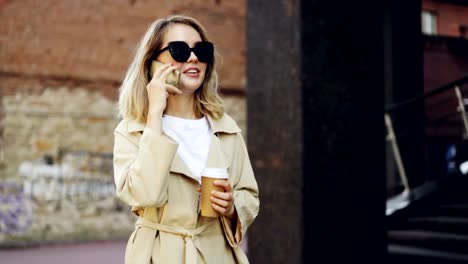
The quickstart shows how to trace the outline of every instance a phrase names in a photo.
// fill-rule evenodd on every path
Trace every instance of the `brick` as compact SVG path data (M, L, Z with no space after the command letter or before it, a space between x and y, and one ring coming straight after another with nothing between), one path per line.
M437 18L437 35L445 36L460 37L459 25L468 25L468 5L460 5L449 3L443 1L431 0L422 0L422 9L425 10L436 12Z
M95 79L121 82L135 51L135 47L146 29L154 19L176 13L187 14L199 19L205 26L223 59L223 63L219 69L220 77L220 86L226 89L241 90L245 89L245 1L211 1L201 0L185 1L181 0L169 1L111 1L105 0L95 1L91 0L75 1L44 0L44 1L27 0L23 1L7 1L0 5L0 33L2 37L0 41L0 72L25 73L36 75L51 75L66 78L86 79L95 80Z

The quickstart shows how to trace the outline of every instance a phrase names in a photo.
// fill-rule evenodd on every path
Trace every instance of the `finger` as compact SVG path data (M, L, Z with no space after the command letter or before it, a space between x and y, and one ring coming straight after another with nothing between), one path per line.
M222 207L227 208L229 206L229 202L228 201L213 197L212 195L211 198L212 203L214 203Z
M232 190L232 188L227 180L215 180L214 183L214 185L218 186L223 187L226 192L231 192Z
M173 71L177 69L177 66L171 66L163 70L159 76L159 78L163 78L161 79L166 80L167 76Z
M167 63L167 64L162 65L156 68L156 69L153 75L153 79L155 77L157 78L161 76L162 72L171 66L171 63Z
M182 91L176 87L172 85L166 84L166 91L173 95L182 94Z
M227 209L216 204L212 203L212 208L216 211L223 215L225 215L227 211Z
M228 201L232 201L233 199L233 197L232 192L224 192L212 191L211 195L215 197L216 198L217 198Z

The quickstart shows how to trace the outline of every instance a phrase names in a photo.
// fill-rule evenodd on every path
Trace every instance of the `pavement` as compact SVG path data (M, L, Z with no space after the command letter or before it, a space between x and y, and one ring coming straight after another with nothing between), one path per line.
M107 241L105 242L98 242L75 244L49 245L22 248L8 249L0 249L0 264L28 264L32 263L39 264L64 264L101 264L105 263L116 264L123 264L124 262L125 249L127 241Z

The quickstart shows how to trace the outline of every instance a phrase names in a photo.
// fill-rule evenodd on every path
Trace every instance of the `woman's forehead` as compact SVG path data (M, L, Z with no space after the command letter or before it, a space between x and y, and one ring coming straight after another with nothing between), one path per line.
M183 41L189 44L190 45L192 45L198 42L202 41L202 40L199 33L192 27L188 25L182 24L172 24L174 25L170 25L163 38L163 40L164 46L173 41Z

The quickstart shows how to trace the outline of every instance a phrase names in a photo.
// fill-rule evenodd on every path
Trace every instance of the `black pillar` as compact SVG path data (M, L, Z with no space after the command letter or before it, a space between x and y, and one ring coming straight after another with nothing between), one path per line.
M248 144L261 193L261 205L260 214L249 234L249 250L252 263L301 263L304 237L303 200L303 135L301 61L301 41L299 5L297 1L248 1L247 10L247 69L248 121Z
M386 251L384 217L385 213L384 141L383 112L383 7L376 1L347 1L313 0L307 1L249 0L247 7L247 84L248 106L248 143L251 157L259 184L261 204L260 213L249 234L249 257L252 263L332 263L345 260L362 262L368 260L372 263L382 263Z
M389 87L391 95L386 102L390 104L398 104L422 95L424 93L423 82L423 43L421 29L421 0L415 1L388 1L386 7L390 16L387 22L391 25L390 28L388 44L390 56L391 84ZM422 99L407 105L391 112L392 119L406 173L411 187L421 186L428 177L430 172L424 171L425 165L424 156L425 158L424 113L424 105Z

